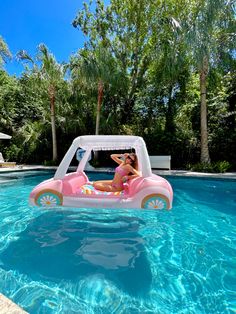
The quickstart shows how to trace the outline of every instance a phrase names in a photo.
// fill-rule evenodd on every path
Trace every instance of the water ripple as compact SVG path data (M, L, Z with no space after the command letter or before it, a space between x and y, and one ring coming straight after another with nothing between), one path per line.
M70 209L59 208L49 211L28 207L28 197L30 189L44 177L28 177L29 174L9 183L5 182L0 188L0 280L1 292L8 296L30 313L130 314L147 314L236 313L236 220L235 201L236 189L235 182L227 182L204 180L171 179L175 195L173 211L167 212L149 212L141 210L122 210Z

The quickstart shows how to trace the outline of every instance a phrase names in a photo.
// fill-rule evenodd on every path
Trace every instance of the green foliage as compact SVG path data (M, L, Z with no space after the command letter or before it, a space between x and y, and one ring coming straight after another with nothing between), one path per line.
M192 170L190 171L200 172L217 173L224 173L228 171L232 166L231 165L228 161L217 161L219 162L214 162L210 164L208 163L197 163L193 165L188 165L188 169Z
M100 166L100 161L98 160L93 159L90 163L91 165L92 166L96 168L100 167L101 165Z
M14 144L12 144L5 152L6 160L9 161L13 161L20 160L21 148Z
M56 166L59 164L55 161L51 160L44 160L43 163L44 166Z
M218 172L223 173L227 171L232 167L228 161L219 161L215 163L214 167L217 173Z
M11 53L6 43L0 35L0 69L2 66L7 60L8 59L12 57L11 54Z
M99 90L99 83L103 88L100 127L100 134L130 134L144 137L149 153L153 155L171 154L173 168L183 168L190 164L207 171L227 171L230 163L231 169L236 170L235 154L236 148L236 64L234 51L235 43L235 15L232 11L232 1L218 0L190 1L111 0L108 6L101 0L86 2L72 24L83 32L87 39L84 47L71 57L68 65L60 64L44 44L40 45L36 57L29 56L26 51L22 51L17 55L25 63L25 70L19 78L9 75L0 69L0 131L13 135L12 141L0 142L0 149L9 160L27 163L40 163L51 164L52 137L51 133L52 97L55 102L55 123L57 136L58 160L62 158L74 138L86 134L94 134ZM199 71L203 56L207 56L209 63L206 81L208 114L208 143L212 161L211 165L195 165L200 159L201 140ZM0 36L0 56L9 57L6 44Z

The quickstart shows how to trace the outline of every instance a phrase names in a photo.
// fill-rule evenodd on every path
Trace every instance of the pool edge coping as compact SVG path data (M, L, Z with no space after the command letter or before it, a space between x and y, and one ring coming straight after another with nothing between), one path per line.
M7 297L1 293L0 294L0 305L1 313L4 314L27 314L29 313L24 310L22 308Z
M224 179L229 179L236 180L236 172L216 173L211 173L195 172L184 170L165 170L151 169L154 174L167 176L186 177L210 178L215 179L213 178ZM51 170L55 170L58 168L55 166L46 166L38 165L32 166L26 165L28 166L24 166L17 168L18 167L12 168L0 168L0 174L3 173L19 172L30 171ZM92 167L84 171L91 172L102 172L113 173L115 169L111 168L92 168ZM70 169L75 169L78 167L70 167Z

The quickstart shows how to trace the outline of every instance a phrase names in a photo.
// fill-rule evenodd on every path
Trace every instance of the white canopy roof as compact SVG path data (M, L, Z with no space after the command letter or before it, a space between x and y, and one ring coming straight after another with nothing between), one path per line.
M0 139L11 139L12 136L5 134L0 132Z
M63 178L66 173L71 161L75 154L78 148L82 148L86 150L86 153L80 163L78 169L78 170L82 172L89 157L91 150L97 151L98 150L124 150L134 148L137 155L139 167L139 171L141 171L143 177L147 177L152 175L151 169L150 162L145 143L142 137L125 135L87 135L85 136L77 137L73 142L71 146L67 152L58 168L54 177L55 179L59 179Z
M135 149L142 146L144 142L142 138L137 136L117 135L89 135L85 136L82 136L75 139L73 143L81 148L86 149L84 150L91 149L95 151L98 150L118 150L129 149L134 148Z

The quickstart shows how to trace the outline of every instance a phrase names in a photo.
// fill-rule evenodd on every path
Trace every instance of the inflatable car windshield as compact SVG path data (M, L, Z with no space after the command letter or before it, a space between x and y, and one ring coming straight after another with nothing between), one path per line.
M170 184L163 178L152 173L149 158L144 140L140 137L135 136L115 135L98 135L96 136L82 136L75 139L60 164L53 178L45 181L34 188L30 195L30 204L33 205L48 207L57 206L64 206L84 208L129 208L138 209L142 208L147 209L172 209L173 192ZM105 192L97 190L93 187L84 171L85 166L91 155L91 151L108 150L126 150L134 149L137 156L140 176L127 181L124 185L124 190L117 192ZM84 150L84 153L76 171L66 174L72 160L79 148Z

